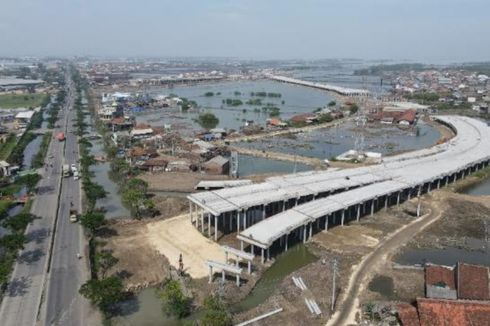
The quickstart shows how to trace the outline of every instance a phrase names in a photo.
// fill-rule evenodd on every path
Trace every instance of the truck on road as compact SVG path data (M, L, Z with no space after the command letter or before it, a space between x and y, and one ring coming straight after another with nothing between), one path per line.
M64 177L69 177L70 175L70 166L67 164L63 164L62 171L63 178Z
M69 218L70 222L75 223L77 222L79 218L78 211L74 209L70 209L70 211Z

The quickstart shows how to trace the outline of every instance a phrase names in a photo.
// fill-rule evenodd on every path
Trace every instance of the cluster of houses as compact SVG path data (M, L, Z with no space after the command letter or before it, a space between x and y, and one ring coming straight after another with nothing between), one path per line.
M153 127L148 124L137 124L133 116L126 110L135 99L129 93L115 93L111 94L104 94L102 98L102 106L98 112L98 118L112 130L111 138L118 150L118 156L125 159L132 167L153 173L160 172L198 172L212 174L229 174L229 161L226 151L212 144L212 140L223 138L226 134L226 130L215 128L194 138L187 138L172 130L168 127ZM156 100L161 101L169 101L176 104L176 99L163 97Z
M490 325L490 301L489 278L489 268L485 266L459 263L455 266L427 265L425 269L425 298L417 298L415 305L404 303L398 304L396 309L402 325L407 326L456 325L462 326L481 325Z
M487 114L490 101L490 77L484 74L478 73L472 73L467 71L455 69L448 69L443 71L435 70L401 72L394 82L394 93L398 95L420 93L430 93L441 94L437 101L441 103L449 103L457 106L467 103L473 110L483 114Z

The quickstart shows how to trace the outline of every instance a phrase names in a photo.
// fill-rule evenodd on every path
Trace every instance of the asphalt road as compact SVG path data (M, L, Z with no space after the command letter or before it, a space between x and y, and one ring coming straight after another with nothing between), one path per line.
M0 322L1 326L20 325L31 326L49 324L84 325L82 314L86 313L88 304L78 293L78 288L88 275L85 256L79 260L76 255L84 247L80 224L71 224L67 219L71 199L78 208L80 204L80 189L77 181L65 179L61 188L61 174L65 151L65 143L52 139L48 150L46 167L39 170L43 176L38 186L37 194L33 201L31 212L37 217L26 229L27 244L20 253L0 307ZM71 80L67 74L66 79L69 86L66 104L60 112L59 127L53 130L54 135L62 131L67 135L66 146L67 161L71 163L78 159L78 149L76 136L65 132L68 127L73 129L71 119L75 117L73 107L75 91ZM60 218L56 222L57 212ZM50 261L50 251L53 255Z
M80 224L69 222L70 209L81 210L81 197L80 180L74 180L73 176L62 178L61 192L52 255L52 259L48 275L45 309L41 318L48 325L87 325L85 319L89 314L90 307L89 302L78 293L79 287L90 277L87 262L88 253L85 249L86 245ZM72 106L66 112L65 149L64 154L65 164L75 164L79 170L79 154L78 141L75 124L76 112ZM81 259L77 258L77 254L82 255Z

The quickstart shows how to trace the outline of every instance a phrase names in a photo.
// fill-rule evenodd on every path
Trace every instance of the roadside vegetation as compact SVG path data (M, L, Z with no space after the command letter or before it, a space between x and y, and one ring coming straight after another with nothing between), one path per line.
M4 217L1 223L1 226L6 229L6 234L0 238L0 293L3 294L6 290L11 272L12 272L13 266L18 256L19 250L23 249L26 242L26 238L24 234L26 227L34 218L34 216L30 214L31 201L28 201L19 214L9 217ZM2 200L2 208L5 212L1 215L6 215L6 206L10 206L10 203L6 203Z
M106 323L114 313L114 305L118 302L126 298L127 294L124 290L121 278L117 275L107 275L108 270L117 263L117 258L113 257L111 252L98 249L103 245L99 243L96 238L98 234L104 232L104 228L107 223L103 212L95 208L97 199L105 197L106 193L103 187L97 183L93 181L91 177L90 166L96 163L94 158L90 153L90 148L92 145L87 139L83 138L87 124L83 121L84 117L83 106L81 100L81 94L82 90L87 90L87 85L81 78L78 72L73 69L73 79L76 85L77 95L75 102L75 110L77 111L76 124L79 137L80 157L80 166L82 178L82 185L86 201L86 208L80 219L80 222L84 229L89 239L89 256L91 271L91 279L84 283L79 289L79 293L88 299L93 305L98 307L103 314Z
M40 145L38 153L33 157L31 165L32 165L32 168L40 168L44 165L46 157L50 142L51 142L52 134L53 133L49 132L45 134L44 134Z

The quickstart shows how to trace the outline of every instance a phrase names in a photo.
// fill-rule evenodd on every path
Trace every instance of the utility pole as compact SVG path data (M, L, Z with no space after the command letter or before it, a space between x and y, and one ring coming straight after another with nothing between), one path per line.
M331 310L333 311L334 309L336 297L336 278L337 268L338 262L336 258L335 258L332 263L333 275L332 289L332 293Z

